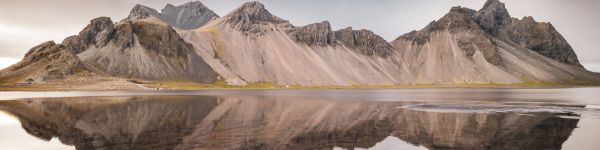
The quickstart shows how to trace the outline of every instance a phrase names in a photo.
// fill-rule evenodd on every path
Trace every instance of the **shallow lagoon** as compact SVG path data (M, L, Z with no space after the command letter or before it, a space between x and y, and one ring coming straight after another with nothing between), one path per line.
M439 89L355 89L333 90L223 90L158 92L154 91L48 92L0 92L0 148L5 149L573 149L580 150L600 148L600 143L593 139L600 131L600 88L530 89L469 89L443 88Z

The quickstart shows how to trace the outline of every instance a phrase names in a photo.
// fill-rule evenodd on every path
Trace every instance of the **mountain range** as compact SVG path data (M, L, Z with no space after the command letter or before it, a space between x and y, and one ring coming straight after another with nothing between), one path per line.
M173 82L207 84L244 85L262 83L277 85L322 86L391 85L463 85L548 83L571 84L600 84L600 75L585 69L580 63L573 49L551 23L537 22L531 16L520 19L511 17L504 4L497 0L488 0L481 9L475 10L458 6L451 8L447 14L423 28L405 34L390 42L370 30L347 28L334 31L328 21L301 26L293 25L289 21L273 15L260 2L249 2L221 17L198 1L178 6L168 4L160 11L141 5L135 5L128 17L118 22L114 22L108 17L95 18L79 34L67 38L59 44L54 42L46 42L32 48L19 63L0 71L0 83L11 84L27 81L41 84L59 82L68 84L83 81L99 81L120 84L125 80L133 80L153 82Z

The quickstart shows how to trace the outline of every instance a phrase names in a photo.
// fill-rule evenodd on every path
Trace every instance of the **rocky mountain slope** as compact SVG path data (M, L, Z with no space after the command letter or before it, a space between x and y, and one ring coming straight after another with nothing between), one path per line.
M199 57L193 53L193 47L189 44L183 41L172 27L140 20L130 21L123 21L115 24L108 18L102 17L93 20L78 36L74 36L65 40L66 45L70 47L78 56L85 63L98 68L104 72L117 77L142 79L149 80L168 80L191 81L203 83L211 83L216 80L217 74Z
M43 81L65 79L74 75L93 75L93 73L85 67L83 63L70 51L63 45L49 41L34 47L26 54L24 59L17 63L5 69L0 71L0 81L20 81L24 80L33 81Z
M382 38L366 30L355 31L348 29L333 32L328 22L324 22L300 27L294 26L287 21L273 15L261 4L257 2L249 2L232 12L198 29L180 32L184 39L195 46L197 53L203 58L223 77L231 84L242 84L260 82L293 85L307 85L311 86L330 85L389 84L397 84L408 81L403 79L399 69L400 63L382 56L391 55L393 48Z
M140 5L135 6L128 17L116 23L105 17L94 19L79 35L66 38L61 45L74 56L72 61L78 62L96 72L119 78L161 81L174 81L210 83L222 80L231 85L244 85L254 83L270 83L279 85L327 86L380 85L424 85L551 83L590 84L600 83L600 76L582 67L573 49L551 24L536 22L531 16L520 19L512 18L504 4L497 0L488 0L482 9L476 10L455 6L442 18L432 22L423 29L405 34L390 42L367 29L355 30L351 27L333 31L328 21L301 26L297 26L272 14L260 2L249 2L221 17L199 2L192 2L179 6L167 5L160 13L152 8ZM17 75L14 68L3 70L4 79Z
M417 79L424 79L428 82L443 82L461 80L476 83L491 83L552 82L591 81L598 82L598 75L582 68L577 59L572 49L556 30L544 30L545 25L549 27L549 23L537 23L529 19L529 23L511 18L503 3L496 0L489 0L481 10L477 11L468 8L456 7L452 8L450 12L441 19L433 22L423 29L406 34L391 42L402 55Z

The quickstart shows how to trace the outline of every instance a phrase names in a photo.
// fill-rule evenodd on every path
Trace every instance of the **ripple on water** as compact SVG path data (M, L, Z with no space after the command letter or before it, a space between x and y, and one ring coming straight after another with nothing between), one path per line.
M537 113L544 113L567 114L572 114L577 116L568 116L571 117L576 117L581 116L586 113L586 117L600 118L600 107L595 106L591 105L584 106L572 105L553 105L549 106L537 105L523 105L501 104L471 104L449 103L444 103L440 104L425 104L405 105L397 108L412 110L429 112L452 113L520 113L524 114Z

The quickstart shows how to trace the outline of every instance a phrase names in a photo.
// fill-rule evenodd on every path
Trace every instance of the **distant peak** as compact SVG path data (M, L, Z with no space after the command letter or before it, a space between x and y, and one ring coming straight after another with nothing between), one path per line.
M278 17L273 15L267 10L266 10L264 5L258 2L254 1L255 2L248 2L244 4L232 12L225 16L229 23L236 24L241 26L242 30L248 30L255 24L266 22L269 22L275 24L287 23L289 22Z
M269 11L265 9L265 7L262 3L255 1L253 2L249 2L245 3L240 7L233 12L233 14L245 14L251 16L270 16L272 15Z
M154 9L151 8L140 4L136 4L132 10L133 11L150 11Z
M128 15L127 19L131 20L140 19L144 19L153 16L157 16L159 13L155 10L149 7L139 4L138 4L134 6L134 7L130 12L129 17Z
M482 9L479 11L485 11L502 12L508 12L506 8L504 3L503 3L498 0L488 0L484 5Z
M199 9L198 10L204 9L208 9L202 2L198 1L193 1L183 4L184 5L175 6L172 4L167 4L163 9L163 11L170 9L178 9L185 8L193 10Z
M185 30L198 28L212 20L219 17L218 15L204 5L199 1L192 1L179 6L176 6L172 4L168 4L159 12L152 8L138 4L132 9L130 15L124 20L139 20L148 18L153 17L166 23L174 27Z
M264 5L261 3L257 1L253 1L251 2L247 2L242 5L242 8L253 8L260 9L264 9Z
M202 2L198 1L193 1L191 2L186 3L182 5L180 5L185 7L188 6L195 6L206 7Z
M167 4L166 4L165 8L175 8L175 6L169 3Z
M484 3L484 8L499 6L500 6L504 7L504 3L503 3L498 0L487 0L485 4Z

